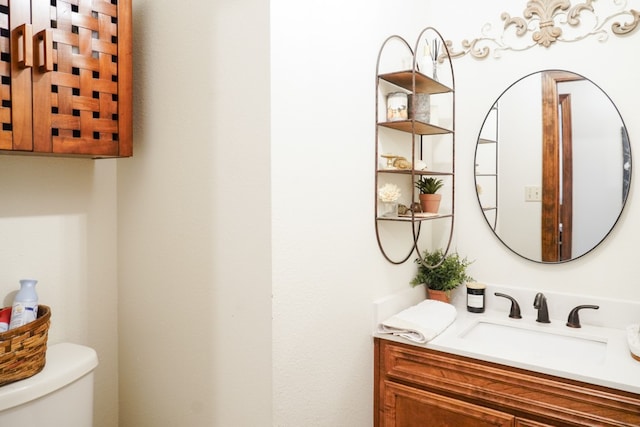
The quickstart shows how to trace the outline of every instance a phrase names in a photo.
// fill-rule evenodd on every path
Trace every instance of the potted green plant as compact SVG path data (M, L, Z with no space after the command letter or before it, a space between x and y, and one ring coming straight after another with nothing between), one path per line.
M463 283L475 280L471 276L467 274L466 269L472 262L465 257L461 257L457 252L453 252L446 254L440 249L432 251L425 250L422 257L415 260L418 265L418 270L416 276L411 280L410 284L414 286L425 284L430 299L440 299L448 302L451 290L456 288Z
M445 185L442 179L433 177L422 176L415 182L415 186L420 192L419 196L421 207L423 212L434 213L438 212L442 195L435 193Z

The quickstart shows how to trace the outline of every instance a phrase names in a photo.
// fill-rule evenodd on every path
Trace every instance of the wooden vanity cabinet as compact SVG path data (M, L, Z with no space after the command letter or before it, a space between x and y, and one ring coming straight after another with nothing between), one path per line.
M419 426L442 427L464 427L503 426L526 427L640 426L640 395L505 366L382 339L375 337L374 426L403 427Z
M18 1L0 0L0 150L4 152L94 157L126 157L132 155L132 23L131 0L30 0Z

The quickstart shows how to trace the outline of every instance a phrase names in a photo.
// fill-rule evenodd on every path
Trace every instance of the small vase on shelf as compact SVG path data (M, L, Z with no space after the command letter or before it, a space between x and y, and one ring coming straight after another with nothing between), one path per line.
M401 190L396 184L387 183L378 189L378 217L398 217L398 200L401 195Z
M397 217L398 215L398 203L396 202L381 202L379 203L380 207L380 210L378 215L382 217Z
M438 65L438 59L440 54L441 44L438 39L434 39L431 46L430 51L432 62L432 80L438 81L437 71Z

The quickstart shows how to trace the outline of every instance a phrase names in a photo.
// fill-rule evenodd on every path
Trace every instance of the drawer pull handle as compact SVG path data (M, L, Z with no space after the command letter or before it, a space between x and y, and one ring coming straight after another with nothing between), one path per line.
M14 29L13 32L12 37L14 45L14 51L17 58L17 63L19 67L24 68L32 67L33 63L32 30L32 26L29 24L22 24Z
M37 65L40 71L47 72L53 71L53 61L52 52L53 50L52 29L44 29L37 33L34 39L35 41L37 60Z

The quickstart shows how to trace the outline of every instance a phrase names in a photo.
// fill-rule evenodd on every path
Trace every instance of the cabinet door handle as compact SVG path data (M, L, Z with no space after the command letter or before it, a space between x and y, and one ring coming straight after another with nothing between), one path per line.
M37 33L34 38L34 43L37 57L36 64L40 71L46 72L53 71L53 58L52 54L53 50L53 44L52 29L44 29Z
M33 63L32 30L32 26L29 24L22 24L13 30L12 38L14 42L14 51L17 57L17 63L19 67L24 68L32 67Z

